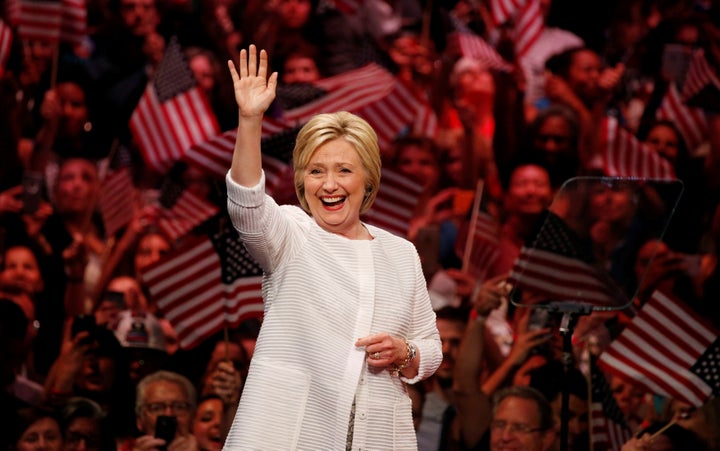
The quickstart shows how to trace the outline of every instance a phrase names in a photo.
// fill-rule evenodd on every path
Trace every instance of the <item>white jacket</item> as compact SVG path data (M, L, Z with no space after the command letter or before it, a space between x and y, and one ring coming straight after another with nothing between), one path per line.
M233 182L228 173L226 177L230 215L246 246L265 271L263 282L264 319L238 409L224 450L345 450L352 400L356 402L353 442L353 450L412 450L417 448L411 413L411 404L404 382L414 383L431 375L443 360L440 339L417 252L410 242L375 227L366 225L374 240L350 240L323 230L299 207L277 205L264 191L265 176L254 188L245 188ZM353 345L359 337L380 332L406 338L417 346L420 359L419 375L412 380L402 380L386 370L378 371L367 367L365 349Z

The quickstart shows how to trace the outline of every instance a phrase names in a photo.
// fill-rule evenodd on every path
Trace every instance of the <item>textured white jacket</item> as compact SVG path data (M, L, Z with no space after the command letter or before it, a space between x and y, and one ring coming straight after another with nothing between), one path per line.
M403 382L414 383L431 375L442 361L441 344L417 252L410 242L375 227L366 225L374 240L352 240L324 231L300 207L279 205L264 193L265 175L254 188L245 188L233 182L228 173L226 177L229 213L247 248L263 267L264 319L238 409L224 450L345 450L352 400L356 402L353 442L353 450L413 450L417 448L411 413L411 403ZM402 380L386 370L378 371L367 366L364 348L355 348L354 343L360 337L379 332L405 337L417 346L420 357L419 375L412 380Z

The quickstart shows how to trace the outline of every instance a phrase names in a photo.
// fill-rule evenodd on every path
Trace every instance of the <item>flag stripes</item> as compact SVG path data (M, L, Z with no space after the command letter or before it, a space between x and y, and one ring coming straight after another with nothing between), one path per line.
M664 294L656 291L634 319L600 356L599 364L606 370L628 379L654 393L682 400L695 406L701 406L712 394L712 388L691 370L706 350L718 338L718 331L683 303Z

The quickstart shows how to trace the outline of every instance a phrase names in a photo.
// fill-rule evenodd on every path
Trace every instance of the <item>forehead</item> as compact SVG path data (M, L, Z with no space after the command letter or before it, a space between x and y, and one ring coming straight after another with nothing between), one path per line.
M97 174L97 168L93 162L87 160L81 159L70 159L63 163L60 169L60 173L63 174L74 172L79 172L90 173Z
M545 181L550 180L546 170L538 166L532 165L524 165L526 166L521 166L514 170L511 177L511 183L530 180L540 180Z
M335 160L339 160L343 162L359 163L360 159L358 152L352 144L343 138L337 138L320 145L311 155L309 163L314 164L324 163L330 161L335 162Z
M546 118L539 127L539 131L543 133L554 132L556 133L569 134L570 130L570 126L567 120L561 116L555 115Z
M148 385L146 392L146 401L149 402L169 400L176 400L180 399L184 400L187 397L182 387L178 384L171 381L157 381Z
M8 249L5 254L6 260L25 261L31 261L37 263L34 254L28 249L24 247L20 246L16 246Z
M532 400L512 396L508 396L501 401L497 408L495 415L495 420L502 420L510 422L521 423L534 427L538 426L540 422L540 417L536 403Z

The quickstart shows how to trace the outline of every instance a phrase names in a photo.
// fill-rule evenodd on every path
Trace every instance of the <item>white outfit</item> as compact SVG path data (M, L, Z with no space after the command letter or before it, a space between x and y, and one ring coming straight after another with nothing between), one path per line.
M545 96L545 63L552 56L560 53L568 49L583 46L584 42L580 37L569 31L558 28L550 27L546 27L541 34L537 42L533 45L531 50L519 61L526 79L526 85L525 102L529 104L533 104Z
M442 361L441 344L417 252L410 242L375 227L366 225L374 240L351 240L323 230L312 217L296 206L279 206L264 192L265 178L264 172L260 184L251 188L242 187L226 176L230 217L249 251L263 268L264 319L237 412L224 450L345 450L352 403L356 402L354 422L353 450L413 450L417 448L411 413L411 402L403 382L413 383L430 376ZM396 377L386 370L378 371L367 366L365 349L353 345L359 337L380 332L406 338L417 346L420 359L419 375L411 380Z

